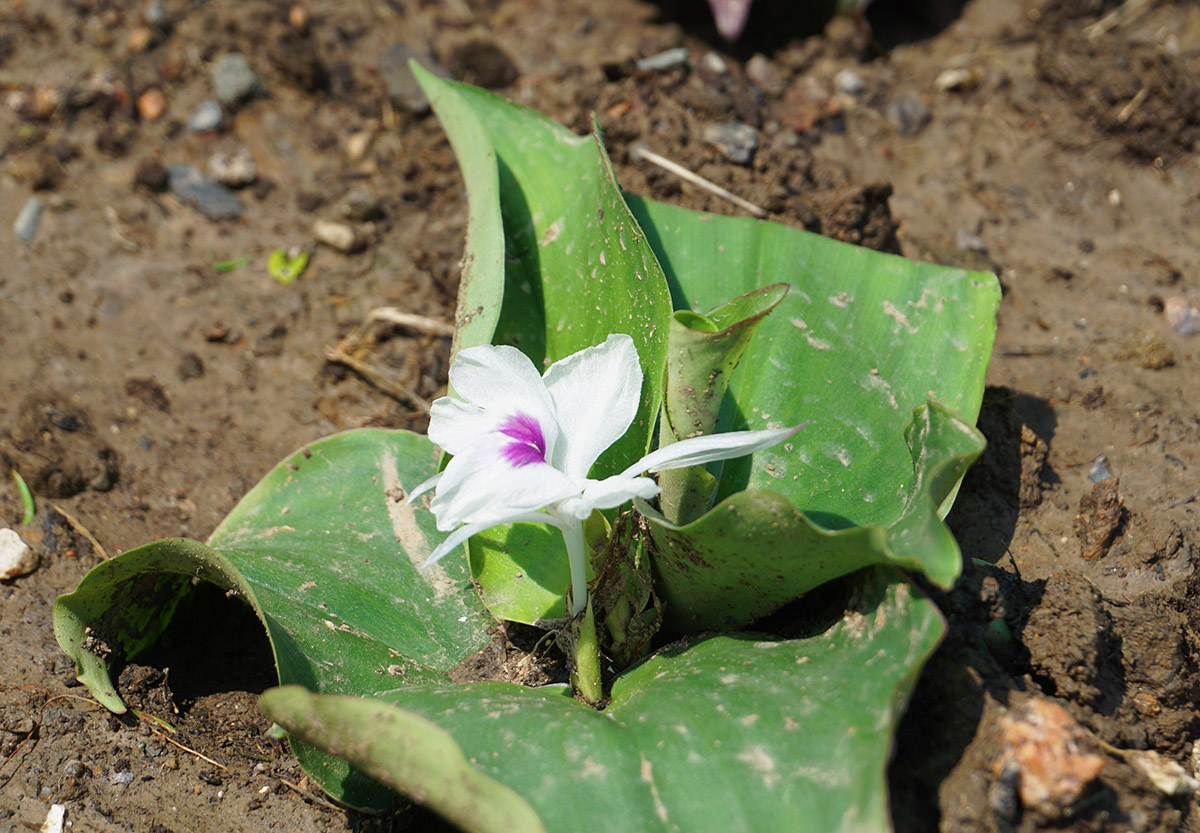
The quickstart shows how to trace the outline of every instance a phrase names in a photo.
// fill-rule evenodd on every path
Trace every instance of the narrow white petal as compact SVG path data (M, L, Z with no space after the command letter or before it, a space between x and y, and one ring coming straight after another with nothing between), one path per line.
M731 432L707 435L683 440L659 449L647 455L627 469L623 474L630 475L645 471L652 472L703 464L714 461L738 457L773 446L787 439L809 423L805 422L794 427L768 430Z
M537 522L546 523L561 529L561 524L553 517L543 512L528 512L515 514L495 522L483 522L468 524L455 530L436 547L420 569L425 570L453 551L471 537L492 527L507 524L521 522Z
M438 528L446 532L463 523L499 523L500 519L516 513L538 510L580 493L584 485L545 463L515 466L505 459L502 449L511 440L493 433L452 459L443 472L430 508L437 518Z
M552 462L569 476L584 477L600 455L626 432L637 412L643 376L635 345L629 334L611 334L604 343L577 352L551 365L544 377L545 385L553 400L556 415L563 434L563 442L556 451Z
M600 481L591 480L583 491L582 495L563 500L559 503L558 511L583 520L590 516L593 510L615 508L635 498L649 499L657 495L660 489L653 479L646 477L632 477L625 475L615 475Z
M410 504L418 497L422 494L437 486L442 477L442 472L439 472L416 486L409 494L405 504Z

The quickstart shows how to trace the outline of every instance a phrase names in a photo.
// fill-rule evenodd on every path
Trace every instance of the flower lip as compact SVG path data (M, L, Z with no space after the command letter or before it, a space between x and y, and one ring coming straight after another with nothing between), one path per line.
M507 462L517 467L546 462L547 444L540 424L536 418L527 414L519 413L504 420L495 430L499 433L516 441L503 445L501 452Z

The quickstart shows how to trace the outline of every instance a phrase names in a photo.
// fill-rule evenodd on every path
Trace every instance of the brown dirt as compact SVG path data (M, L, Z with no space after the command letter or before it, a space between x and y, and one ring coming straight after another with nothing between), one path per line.
M728 214L733 208L631 158L637 140L761 205L782 222L914 257L998 271L1006 291L982 424L992 446L968 478L951 520L971 561L958 588L937 598L952 624L946 643L927 669L901 731L891 781L899 831L1198 831L1190 799L1165 797L1128 761L1107 753L1102 774L1066 816L1021 811L996 763L1001 757L1003 713L1038 696L1060 703L1090 736L1120 748L1157 750L1191 768L1200 715L1197 469L1200 463L1196 342L1172 333L1160 313L1166 295L1198 300L1200 5L1162 0L1100 32L1095 25L1122 4L1098 0L971 0L957 22L878 55L864 29L845 19L759 59L726 53L727 75L703 64L712 29L668 20L675 3L561 0L310 0L306 28L288 25L288 3L164 0L165 21L146 27L141 3L11 0L0 13L0 228L8 258L0 272L0 454L36 486L41 513L27 535L42 553L39 569L0 588L0 832L37 827L51 801L66 802L77 831L434 829L417 810L374 823L320 802L291 758L267 739L253 696L270 684L257 627L228 599L199 596L166 645L121 677L129 699L177 728L112 717L87 701L51 634L51 603L102 556L50 507L60 505L112 553L164 535L205 536L251 485L291 448L336 430L365 425L423 428L420 407L444 384L448 340L386 327L357 354L390 383L394 397L324 356L381 304L446 320L452 309L465 225L464 189L437 122L387 105L379 59L397 41L580 130L598 112L622 183L634 192ZM215 224L163 192L161 167L245 147L257 164L260 182L242 190L243 219ZM210 91L210 62L235 49L246 53L268 94L243 106L220 135L192 134L183 123ZM319 247L301 279L281 287L264 270L271 248L307 245L314 219L338 219L350 190L371 188L355 254ZM761 129L751 164L733 164L702 139L705 126L736 118ZM48 203L33 244L16 241L11 224L34 191ZM686 45L692 67L637 73L631 60ZM834 74L848 67L864 82L858 98L832 95ZM163 92L165 115L142 120L135 104L150 87ZM0 490L0 518L14 526L21 515L15 489ZM1102 453L1115 478L1094 495L1089 470ZM875 5L877 41L891 43L900 26ZM254 264L226 273L210 265L249 253ZM965 70L955 90L936 83L945 69Z

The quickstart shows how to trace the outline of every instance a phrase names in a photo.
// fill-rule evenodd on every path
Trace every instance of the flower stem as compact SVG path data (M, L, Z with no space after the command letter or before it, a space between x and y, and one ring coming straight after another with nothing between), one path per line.
M575 519L561 518L560 526L568 553L571 581L571 594L567 602L567 613L573 618L584 612L583 618L577 620L577 631L573 641L575 652L575 686L579 694L591 704L599 704L603 697L599 648L592 605L588 597L587 576L587 549L582 522Z
M603 693L599 649L592 604L589 599L586 605L586 612L579 624L579 631L575 642L576 664L575 683L578 693L590 704L597 705L603 700Z
M586 547L582 523L574 519L565 519L560 527L568 553L571 583L571 594L567 604L567 613L573 617L583 611L587 605L587 568Z

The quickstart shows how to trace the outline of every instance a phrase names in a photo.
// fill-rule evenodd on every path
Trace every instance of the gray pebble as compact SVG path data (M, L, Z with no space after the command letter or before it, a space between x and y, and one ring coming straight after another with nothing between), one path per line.
M193 166L180 164L167 166L168 184L169 190L186 203L210 219L215 221L239 219L243 212L243 207L241 203L230 189L209 179Z
M45 207L45 201L37 197L30 197L19 213L14 223L14 231L17 237L26 243L30 242L36 233Z
M636 62L636 68L640 71L646 72L666 70L687 63L687 50L683 47L677 48L669 49L646 58L641 59Z
M166 20L166 14L161 0L152 0L146 5L145 12L145 18L147 23L153 26L162 25Z
M929 107L918 97L913 95L901 94L892 99L887 105L885 111L886 118L897 127L900 136L914 136L921 132L931 121L931 113Z
M244 55L235 52L226 54L217 59L212 70L212 83L216 99L227 108L233 109L247 100L266 93L257 75L251 68Z
M755 129L739 122L733 121L718 125L710 125L706 127L703 135L704 141L714 145L730 160L739 164L748 165L753 159L758 147L758 135Z
M224 114L219 102L214 99L208 99L196 107L188 120L187 127L192 132L203 132L217 130L223 126L225 121Z
M1100 454L1092 463L1089 470L1089 479L1094 483L1099 483L1114 477L1109 465L1108 458L1104 454Z

